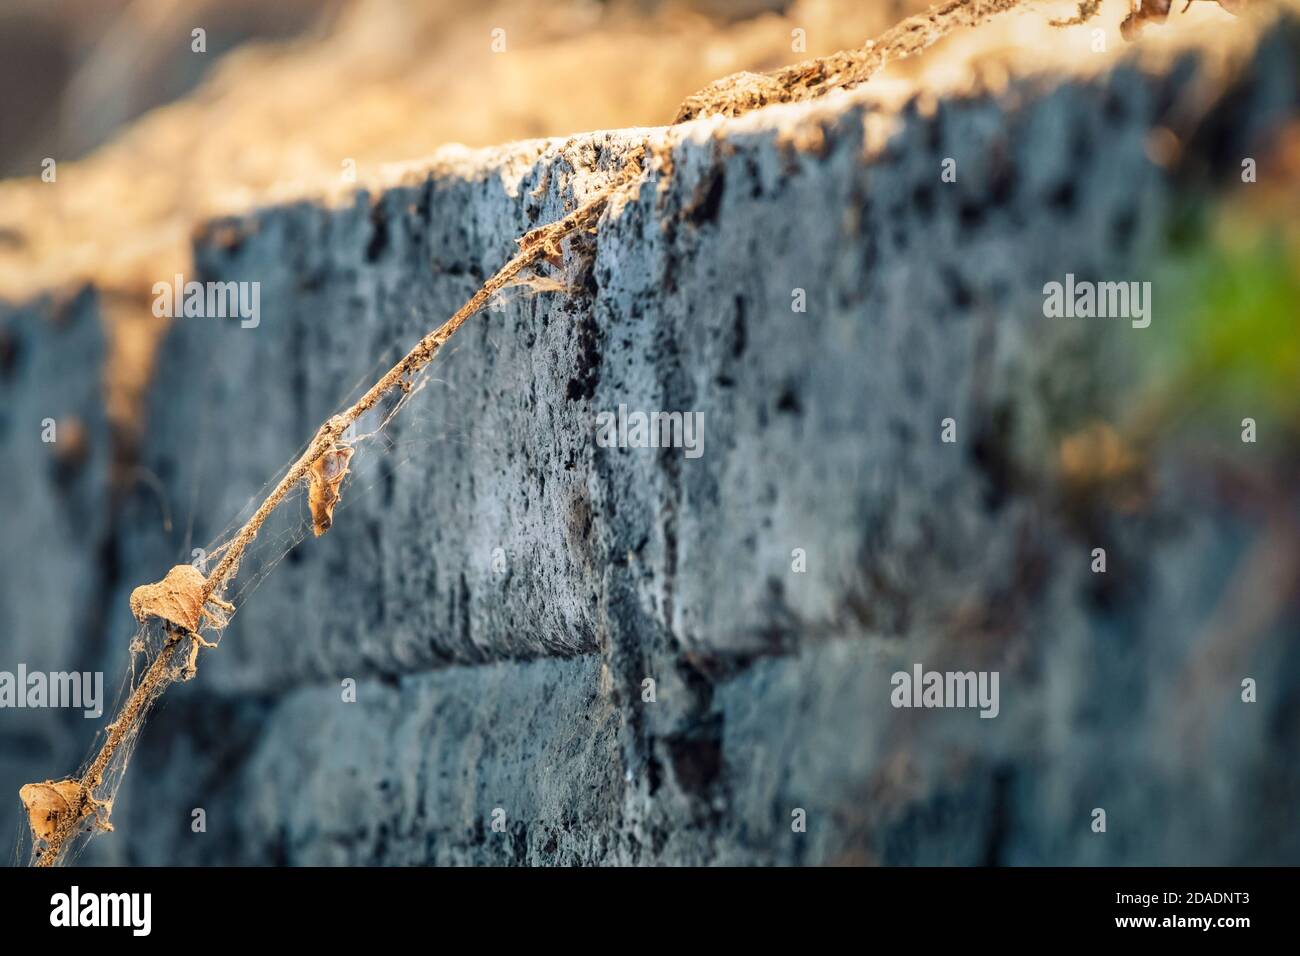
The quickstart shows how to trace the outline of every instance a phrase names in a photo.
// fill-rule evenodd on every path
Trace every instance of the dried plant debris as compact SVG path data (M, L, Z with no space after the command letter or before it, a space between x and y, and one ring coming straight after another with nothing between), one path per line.
M112 830L112 825L108 821L107 804L95 800L88 795L86 800L81 801L81 782L74 780L67 779L59 781L48 781L24 785L19 792L20 798L28 814L29 824L34 837L47 842L55 835L63 821L75 812L74 808L80 805L79 820L94 816L94 826L101 830Z
M888 63L922 52L955 29L978 25L1001 13L1032 4L1037 0L948 0L922 13L905 19L859 49L842 51L827 57L806 61L769 73L742 72L717 80L686 99L679 108L675 123L711 115L737 116L770 104L797 102L815 98L836 89L852 88L867 81Z
M1136 4L1129 15L1121 23L1121 34L1127 41L1137 37L1147 24L1161 24L1166 21L1172 5L1172 0L1136 0ZM1220 7L1234 15L1246 9L1251 0L1202 0L1202 2L1217 2ZM1195 0L1186 0L1185 10Z
M153 616L190 632L198 631L203 614L205 577L198 569L190 564L174 566L161 581L135 588L130 597L130 608L136 619L142 623Z
M1073 499L1084 499L1100 495L1125 512L1136 510L1149 498L1151 491L1150 462L1143 450L1111 424L1095 421L1064 437L1058 450L1058 472L1060 483L1067 496Z
M1054 26L1063 27L1078 25L1087 22L1097 15L1100 9L1102 0L1082 0L1078 4L1078 11L1076 16L1068 19L1056 19L1048 21Z
M918 54L956 30L980 25L1000 14L1037 5L1042 0L947 0L919 14L906 18L861 48L847 50L766 73L741 72L719 79L687 98L679 108L674 122L683 122L711 115L738 116L770 104L799 102L815 98L838 89L849 89L863 84L890 63ZM1134 0L1133 9L1120 25L1124 39L1134 39L1146 24L1165 22L1173 0ZM1055 26L1073 26L1090 21L1101 11L1101 0L1078 0L1076 17L1048 21ZM1194 2L1215 2L1234 15L1246 8L1252 0L1186 0L1187 6Z
M209 593L208 581L198 569L191 565L175 565L161 581L134 589L130 598L130 608L137 621L143 624L152 618L157 618L188 634L195 635L207 623L219 629L225 626L228 614L234 610L233 606Z
M1140 34L1144 26L1150 23L1160 24L1166 20L1171 6L1171 0L1137 0L1137 5L1121 24L1121 34L1126 39L1132 39Z
M332 525L334 508L340 499L339 487L348 473L350 460L354 453L354 449L345 445L336 445L332 450L328 451L313 463L308 475L308 501L312 517L314 534L318 537L327 532Z

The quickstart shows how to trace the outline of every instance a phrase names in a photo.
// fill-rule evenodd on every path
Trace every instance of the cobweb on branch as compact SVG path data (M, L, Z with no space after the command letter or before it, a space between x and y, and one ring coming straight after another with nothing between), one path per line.
M527 294L553 290L554 283L535 280L542 262L561 263L564 239L593 229L609 207L620 208L641 186L645 151L637 150L604 188L559 220L526 233L516 241L520 249L449 318L423 336L355 401L328 418L273 482L259 504L257 496L243 509L250 517L237 516L203 556L202 564L217 563L208 573L191 564L176 565L159 581L138 587L130 595L131 610L138 622L124 698L100 745L76 777L25 785L20 792L31 826L31 863L52 866L80 853L91 836L111 828L111 808L149 710L168 685L194 677L201 650L218 647L221 634L248 595L308 533L299 496L306 496L314 536L327 532L354 461L361 476L363 462L393 453L399 445L385 434L394 419L430 383L429 365L459 328L510 290ZM375 484L373 470L363 487Z
M138 623L131 640L129 663L116 692L111 712L125 730L105 763L95 769L115 724L100 728L76 773L62 780L30 784L21 789L30 824L16 842L15 862L39 863L56 823L70 811L79 794L78 782L93 774L76 828L57 849L55 863L76 862L96 835L113 829L112 810L141 733L159 697L173 684L194 678L203 654L220 646L222 635L245 602L291 551L315 533L306 479L292 487L244 550L235 569L203 606L192 632L155 616ZM350 426L339 443L351 451L337 511L342 516L350 502L373 492L389 472L403 468L432 444L465 442L465 431L451 424L457 403L447 400L453 387L434 375L432 364L412 375L406 387L387 396ZM198 581L211 572L256 510L310 446L305 441L204 546L186 552ZM386 356L374 362L337 406L344 410L391 363ZM554 282L533 280L498 295L502 302L555 290ZM193 506L202 507L203 495L197 492ZM139 693L131 712L123 711ZM400 435L393 425L401 414Z

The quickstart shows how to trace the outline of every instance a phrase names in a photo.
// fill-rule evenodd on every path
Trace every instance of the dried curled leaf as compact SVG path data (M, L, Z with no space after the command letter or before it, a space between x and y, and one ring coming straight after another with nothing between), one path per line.
M191 565L186 564L174 566L160 582L140 586L133 590L130 599L130 608L137 620L143 623L150 617L156 617L179 627L188 632L198 632L203 611L203 592L206 580L203 574Z
M1137 4L1123 21L1121 25L1121 35L1127 40L1133 40L1140 34L1144 26L1150 23L1159 24L1164 23L1168 16L1171 5L1171 0L1138 0Z
M20 798L28 812L29 822L34 838L48 840L56 831L63 817L71 812L79 797L80 785L77 780L61 780L23 785L19 792ZM87 800L81 811L81 816L88 816L94 808L94 800Z
M1136 0L1136 4L1121 24L1121 35L1127 40L1132 40L1139 36L1146 25L1151 24L1159 25L1166 21L1172 5L1172 0ZM1244 12L1251 0L1217 0L1219 7L1234 15ZM1087 4L1080 4L1080 13ZM1190 6L1191 0L1186 5Z
M1111 426L1102 422L1094 422L1065 437L1059 446L1058 459L1059 475L1065 488L1073 494L1103 493L1123 510L1131 510L1140 506L1149 494L1150 479L1148 461L1141 451Z
M340 499L339 487L348 473L350 460L355 450L348 446L337 446L313 462L308 477L308 501L313 520L313 529L315 536L319 537L331 528L334 507Z
M1062 474L1066 480L1078 483L1088 483L1109 481L1129 475L1140 466L1140 458L1113 426L1100 422L1091 422L1084 428L1065 437L1060 446L1059 457Z

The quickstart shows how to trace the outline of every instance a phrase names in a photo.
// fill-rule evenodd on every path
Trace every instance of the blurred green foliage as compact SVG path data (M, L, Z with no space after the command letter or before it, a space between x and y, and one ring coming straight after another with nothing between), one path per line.
M1153 321L1157 347L1152 352L1169 401L1198 418L1218 412L1272 422L1300 436L1300 231L1278 217L1279 207L1234 197L1210 209L1200 237L1160 271L1168 321Z

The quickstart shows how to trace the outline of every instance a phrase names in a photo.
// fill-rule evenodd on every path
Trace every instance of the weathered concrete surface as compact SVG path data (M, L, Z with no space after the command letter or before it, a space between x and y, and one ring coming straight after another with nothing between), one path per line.
M609 574L625 577L640 612L691 652L746 656L784 649L808 629L865 612L868 626L897 632L910 616L905 594L988 586L988 571L966 560L973 547L1010 574L1020 539L1001 507L1017 461L1044 472L1055 439L1096 416L1112 417L1135 332L1121 323L1047 323L1042 316L1042 284L1067 272L1108 277L1160 252L1174 187L1144 153L1146 135L1190 73L1153 79L1122 70L1100 84L1041 89L1033 102L1009 116L993 98L948 103L934 121L908 114L882 154L864 162L865 105L782 113L677 133L672 175L659 178L594 240L591 266L570 298L542 294L473 320L433 371L437 380L391 428L399 452L378 460L363 446L335 533L296 548L241 613L206 675L217 688L264 690L338 674L399 674L444 663L597 651L608 622ZM589 193L645 134L618 133L484 155L476 171L391 190L368 209L285 208L214 228L198 255L204 278L261 282L262 319L256 329L217 320L180 320L160 364L148 467L176 490L173 505L196 547L215 539L353 387L371 380L426 329L453 311L511 252L513 236L563 213L563 197ZM596 448L594 414L618 408L704 411L704 457ZM1285 92L1257 86L1232 123L1244 145L1288 108ZM127 562L154 575L188 554L176 535L160 549L153 536L129 536ZM821 156L780 144L795 121L823 130ZM943 418L959 421L965 455L937 443ZM130 528L157 528L157 502L146 497ZM959 182L939 184L936 171L950 152L959 158ZM808 573L791 577L792 549L809 550ZM493 573L492 549L503 549L508 572Z
M101 371L105 351L95 295L88 291L61 301L43 300L24 308L0 307L0 500L3 504L4 558L0 589L0 671L16 674L20 665L32 672L100 670L106 637L98 622L110 589L115 585L109 498L110 444L103 411ZM85 719L81 710L13 709L0 710L0 778L17 786L36 768L76 765L92 729L107 720ZM16 800L0 800L0 833L17 833L21 810Z
M1154 74L1123 68L1094 81L1020 80L1007 97L975 96L892 116L864 94L666 131L624 131L458 157L352 208L286 207L210 228L197 245L200 278L261 282L260 326L180 319L161 358L143 461L170 492L176 533L160 535L157 501L142 495L126 503L119 543L124 574L108 618L126 644L126 593L213 539L350 391L457 306L510 254L513 238L596 190L628 150L650 140L672 156L639 196L567 258L571 294L524 297L472 321L434 366L432 382L391 425L392 455L363 446L333 531L297 545L245 601L223 641L150 726L114 816L119 830L91 850L118 862L939 863L1297 863L1300 839L1288 821L1300 784L1285 728L1295 723L1294 603L1269 619L1249 646L1248 668L1271 689L1252 707L1238 703L1236 672L1195 699L1196 733L1174 703L1198 657L1197 640L1261 526L1207 493L1197 471L1175 451L1153 463L1159 491L1134 512L1064 501L1053 475L1058 442L1095 418L1115 419L1134 390L1140 329L1042 318L1042 284L1065 275L1126 279L1166 253L1174 214L1187 191L1225 181L1260 134L1296 113L1295 29L1276 28L1186 149L1183 181L1150 162L1145 145L1199 72L1193 60ZM890 674L914 665L1001 672L1000 715L891 708ZM596 447L593 417L618 407L705 413L704 454ZM1108 548L1108 576L1088 571L1092 547ZM1094 806L1109 812L1107 835L1089 831ZM958 182L939 183L942 160L957 158ZM189 832L192 808L206 809L208 833ZM952 417L959 441L940 442L940 421ZM356 704L340 699L345 677L358 679Z

